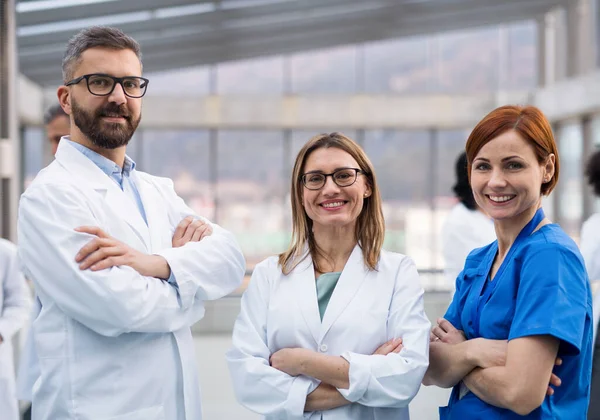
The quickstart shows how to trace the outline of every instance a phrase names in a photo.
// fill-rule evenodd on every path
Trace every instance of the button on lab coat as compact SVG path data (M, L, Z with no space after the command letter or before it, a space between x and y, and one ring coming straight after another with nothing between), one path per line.
M409 418L408 404L417 393L428 365L428 356L430 324L424 313L423 293L415 266L409 258L396 253L382 252L377 271L368 270L363 263L362 251L357 245L345 266L321 321L318 307L313 263L308 257L287 276L283 275L274 256L256 266L248 288L242 297L241 311L235 323L232 348L226 353L236 396L243 405L253 411L264 415L266 419L361 420L401 420ZM346 358L349 362L349 389L339 389L340 393L353 404L320 412L304 412L306 396L320 384L318 380L301 375L293 377L270 366L269 356L280 349L298 347ZM402 336L404 348L399 354L371 355L383 342Z
M0 239L0 335L4 339L0 346L0 420L17 420L19 416L15 383L12 337L27 321L30 302L30 293L25 280L21 272L17 256L17 247L4 239Z
M171 181L135 171L130 174L140 193L148 221L146 225L135 203L91 161L67 142L61 142L54 162L42 170L21 198L18 223L19 251L24 268L33 281L43 309L33 324L35 348L38 353L41 375L33 390L33 419L38 420L74 419L86 420L201 420L200 397L193 343L190 326L204 316L204 300L219 299L238 287L243 277L245 263L239 247L231 234L215 224L213 236L178 248L171 248L172 236L177 225L183 218L193 213L175 193ZM126 265L96 272L80 270L74 258L80 248L92 239L91 235L75 232L74 228L83 225L98 226L115 238L144 253L162 255L168 262L178 284L173 285L159 279L142 276Z

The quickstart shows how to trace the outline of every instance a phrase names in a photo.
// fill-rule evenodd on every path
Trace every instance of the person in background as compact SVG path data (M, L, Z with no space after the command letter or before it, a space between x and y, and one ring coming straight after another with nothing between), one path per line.
M454 290L457 278L464 266L466 259L470 252L493 242L496 238L493 221L482 210L475 201L468 177L467 153L463 152L458 156L455 165L456 184L452 187L455 195L459 201L451 210L446 219L442 231L442 248L445 264L444 272L447 284Z
M26 323L30 305L30 294L25 280L22 274L17 255L17 249L15 245L8 241L0 238L0 420L19 420L18 400L15 387L14 366L12 336Z
M51 153L53 157L55 155L61 138L69 133L70 127L70 120L68 116L60 105L61 104L55 104L48 108L44 116L44 121L46 136L51 146Z
M550 124L540 110L534 107L505 106L494 110L482 119L472 131L466 145L470 180L476 202L494 221L497 240L487 246L473 251L468 257L456 284L456 293L445 315L432 330L430 349L430 364L423 384L454 388L448 406L440 409L441 420L509 419L564 420L585 419L590 395L592 340L592 302L589 282L582 257L576 244L558 225L550 222L542 208L542 195L549 195L559 180L559 155Z
M380 193L372 164L363 151L354 141L339 133L316 135L305 144L296 158L291 183L291 202L293 218L293 238L287 252L271 257L257 265L242 299L241 310L234 327L232 348L226 354L236 396L244 406L268 419L361 420L369 419L390 420L408 419L408 404L417 393L428 363L429 322L424 312L423 294L415 264L408 256L382 250L384 227Z
M581 234L580 248L585 262L589 278L592 284L592 289L595 290L593 309L594 320L593 325L594 338L593 341L594 345L590 404L588 412L588 419L593 420L600 419L600 341L598 331L600 312L600 275L600 213L595 213L584 222L582 227ZM587 163L585 173L596 198L600 198L600 150L597 150L589 159Z
M33 332L31 325L41 311L41 303L36 295L34 298L30 316L30 323L26 340L19 362L17 377L17 395L18 399L29 403L23 415L23 420L31 420L31 409L32 393L33 387L40 373L39 368L39 362L35 348L33 337ZM45 131L48 144L50 144L52 156L55 156L61 137L69 135L70 125L70 119L58 103L49 107L44 116Z

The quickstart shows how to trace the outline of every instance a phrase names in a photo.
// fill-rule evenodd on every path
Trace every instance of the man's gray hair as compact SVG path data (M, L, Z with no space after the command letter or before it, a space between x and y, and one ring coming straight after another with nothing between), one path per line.
M47 125L53 121L57 118L61 116L68 116L60 105L61 104L54 104L47 109L44 115L44 125Z
M68 43L62 62L62 73L64 84L72 79L76 65L80 62L83 52L88 49L97 47L118 50L128 49L133 51L141 62L141 50L138 42L118 29L104 26L92 26L81 31L71 38Z

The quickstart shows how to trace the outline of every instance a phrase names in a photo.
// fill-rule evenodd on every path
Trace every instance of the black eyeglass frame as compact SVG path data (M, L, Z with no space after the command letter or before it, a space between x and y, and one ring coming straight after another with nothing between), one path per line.
M67 86L76 85L85 79L87 88L90 94L97 96L107 96L111 94L114 90L117 84L120 84L122 88L125 95L131 98L140 98L144 96L147 91L148 83L149 85L149 79L142 77L137 76L115 77L107 74L101 73L93 73L89 74L83 75L68 82L64 84ZM113 80L113 85L109 92L104 94L100 94L92 92L89 85L89 78L93 76L107 77ZM138 79L143 80L145 83L143 94L139 96L135 96L128 94L123 84L123 82L128 79Z
M333 181L338 187L342 188L349 187L355 184L358 178L359 174L367 175L364 171L358 168L340 168L335 171L331 173L325 173L317 171L313 171L305 173L300 176L300 180L305 188L312 191L316 191L319 190L325 186L327 182L327 177L331 177ZM341 185L336 182L334 175L339 172L346 170L352 170L355 172L355 176L353 182L349 184L345 185ZM307 186L306 177L310 175L318 175L324 175L324 180L322 185L317 188L311 188Z

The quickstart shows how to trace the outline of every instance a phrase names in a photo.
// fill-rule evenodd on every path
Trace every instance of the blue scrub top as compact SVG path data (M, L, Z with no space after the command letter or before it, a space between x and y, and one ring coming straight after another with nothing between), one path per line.
M582 257L577 246L557 224L548 224L523 239L521 244L502 265L493 281L498 282L488 301L482 308L478 332L475 323L474 316L482 288L489 275L498 248L497 241L487 246L473 251L466 260L464 269L457 278L454 298L444 317L458 329L464 331L468 339L480 337L490 339L511 340L521 337L537 335L551 335L560 340L558 355L564 362L553 370L562 380L561 386L555 388L554 396L546 396L542 405L527 416L521 416L511 411L487 404L471 392L458 400L458 386L454 388L448 407L440 409L441 419L585 419L590 395L592 344L592 301L590 285Z

